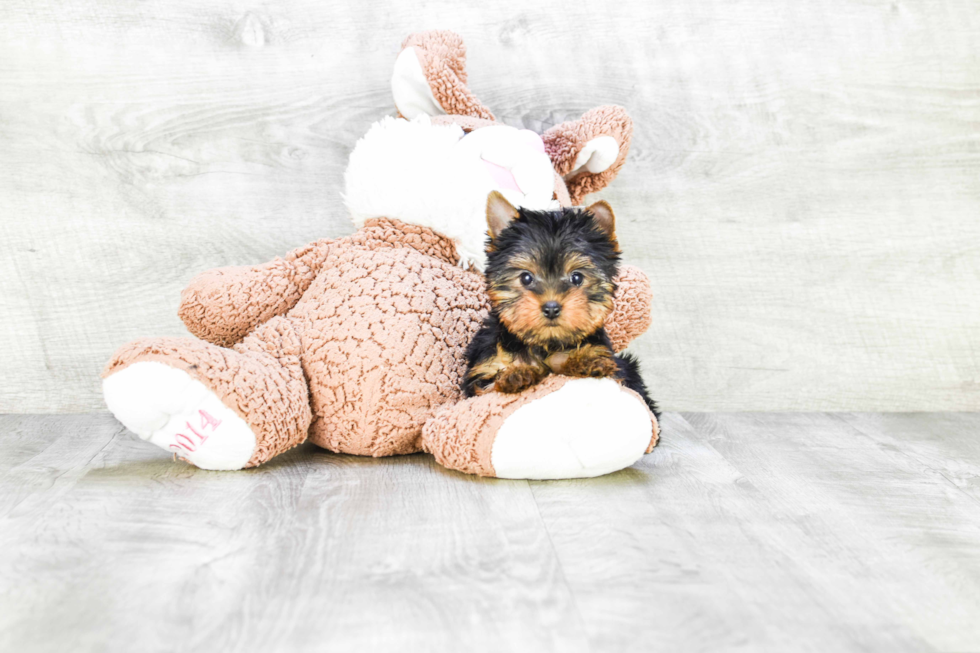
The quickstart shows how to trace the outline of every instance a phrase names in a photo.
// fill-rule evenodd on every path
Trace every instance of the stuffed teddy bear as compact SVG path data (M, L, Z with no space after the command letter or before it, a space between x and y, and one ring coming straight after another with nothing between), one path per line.
M621 108L602 107L540 135L499 124L467 89L463 40L451 32L425 32L408 37L397 60L392 85L400 117L382 119L355 145L345 176L345 201L357 230L349 237L314 242L263 265L219 268L199 274L182 293L179 315L195 338L145 338L118 349L102 373L105 403L121 423L142 438L203 469L231 470L257 466L309 439L332 452L377 456L429 452L446 468L487 476L540 479L595 476L628 467L658 442L658 423L639 396L610 379L576 379L554 376L520 394L490 393L464 400L459 385L465 369L464 350L489 310L483 275L487 194L498 189L514 204L532 208L570 206L587 193L604 187L622 166L631 138L631 122ZM606 330L619 351L650 324L650 283L642 271L623 265Z

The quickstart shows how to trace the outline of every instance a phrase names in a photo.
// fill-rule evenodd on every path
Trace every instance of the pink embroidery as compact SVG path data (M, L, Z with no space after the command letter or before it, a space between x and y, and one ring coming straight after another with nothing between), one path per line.
M176 451L194 452L198 446L203 445L210 436L197 432L188 420L185 424L188 430L197 438L197 442L189 436L183 433L179 433L175 434L174 438L177 442L169 445L169 449ZM210 426L213 433L222 422L202 409L198 409L201 419L201 423L199 427L202 431Z
M175 436L175 440L177 441L177 445L187 451L192 452L196 450L197 446L189 437L182 433L177 433Z
M212 428L212 430L216 430L219 425L221 424L221 420L216 419L204 410L200 408L199 413L201 417L201 428L203 429L210 425Z
M186 427L199 439L202 444L207 440L207 436L204 436L197 432L189 422L186 422Z

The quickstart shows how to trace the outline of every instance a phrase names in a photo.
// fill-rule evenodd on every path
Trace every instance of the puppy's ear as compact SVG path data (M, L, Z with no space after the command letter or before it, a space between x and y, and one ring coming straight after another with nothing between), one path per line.
M619 250L615 232L615 217L612 209L608 202L602 200L591 205L586 209L594 218L596 224L616 245L617 252Z
M492 191L488 196L486 214L489 234L491 239L495 239L511 222L518 217L518 210L512 205L508 201L502 194L497 191Z

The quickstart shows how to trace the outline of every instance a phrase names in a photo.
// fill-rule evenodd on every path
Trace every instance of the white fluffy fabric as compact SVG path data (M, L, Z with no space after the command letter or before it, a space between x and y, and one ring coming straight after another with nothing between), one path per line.
M515 479L556 479L594 477L623 469L635 463L644 453L652 437L652 427L647 409L640 399L624 390L618 383L610 379L576 379L568 382L557 391L520 407L504 421L495 438L491 453L491 461L497 477Z
M483 270L485 265L486 213L487 194L497 189L484 161L502 162L501 149L506 151L504 164L525 187L522 193L503 192L516 205L539 209L556 207L552 199L553 169L547 156L529 149L524 138L517 136L519 130L504 126L483 128L472 133L473 142L466 140L462 129L455 125L433 125L424 114L411 121L389 117L374 124L353 149L345 175L345 201L355 226L359 228L369 219L385 217L430 228L455 241L460 265ZM484 157L485 138L475 138L485 129L494 129L493 153Z

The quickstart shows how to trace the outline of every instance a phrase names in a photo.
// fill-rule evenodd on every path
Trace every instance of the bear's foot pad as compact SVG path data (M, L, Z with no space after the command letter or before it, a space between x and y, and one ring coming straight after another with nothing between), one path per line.
M182 370L154 361L143 361L134 363L103 380L103 389L105 400L110 410L123 425L140 437L202 469L215 470L241 470L252 457L256 447L256 437L249 425L231 409L224 405L214 392Z
M644 453L650 442L653 428L648 410L641 400L611 379L573 379L551 394L522 406L505 419L494 441L491 457L495 475L500 478L545 480L553 479L594 477L620 470L634 464Z

